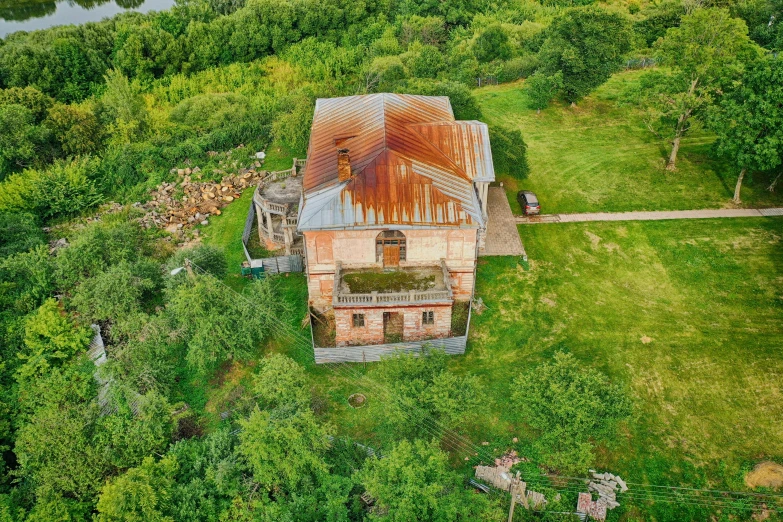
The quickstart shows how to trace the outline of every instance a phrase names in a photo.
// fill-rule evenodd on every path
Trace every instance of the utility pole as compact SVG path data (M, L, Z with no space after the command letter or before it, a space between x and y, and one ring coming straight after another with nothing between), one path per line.
M512 522L515 505L518 499L524 505L526 509L529 509L526 496L526 483L521 480L520 476L520 472L517 472L515 477L512 478L511 484L509 490L511 497L511 502L509 512L508 522Z

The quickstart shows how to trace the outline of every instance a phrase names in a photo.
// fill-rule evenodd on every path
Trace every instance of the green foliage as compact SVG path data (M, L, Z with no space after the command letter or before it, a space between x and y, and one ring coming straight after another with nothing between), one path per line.
M610 383L605 375L592 368L584 367L573 355L558 351L551 362L542 364L515 378L512 398L519 411L520 418L537 433L533 446L545 466L567 473L584 472L593 462L592 450L595 443L603 441L613 435L618 423L630 415L631 403L619 386Z
M69 162L59 160L46 170L27 170L22 173L12 175L0 184L0 211L12 211L21 210L33 212L44 220L48 220L60 217L72 216L98 204L102 199L93 180L97 166L97 160L85 156Z
M783 162L783 104L783 59L770 56L760 61L745 72L740 87L723 96L719 106L710 119L718 138L715 144L715 149L718 154L729 159L741 169L752 171L767 171L778 168ZM739 202L739 192L735 193L735 202Z
M75 326L61 310L54 299L48 299L37 311L26 320L24 342L26 350L18 355L24 361L18 372L19 381L37 378L48 372L51 367L60 365L88 346L93 334L89 328Z
M411 74L415 78L436 78L446 65L443 55L438 48L432 45L422 45L416 42L410 46L409 50L405 55L405 62Z
M148 238L137 222L130 220L127 213L120 213L113 216L106 216L99 222L93 223L76 233L72 238L69 246L59 250L56 259L56 278L60 289L71 289L81 281L99 274L111 266L123 262L134 263L142 257L152 253Z
M388 434L396 440L402 437L415 438L420 431L420 424L426 419L434 419L445 429L465 428L481 413L484 402L480 399L483 387L476 376L457 376L450 373L447 368L448 356L441 350L428 350L425 357L416 357L410 354L398 353L385 359L375 370L380 380L390 386L394 386L396 400L391 401L384 417L381 422Z
M463 84L457 82L447 81L408 80L397 87L395 92L433 96L445 96L449 97L456 120L472 120L481 118L481 111L476 100L470 90Z
M66 105L58 103L49 109L47 118L44 123L59 144L62 154L67 156L78 155L86 155L98 152L102 145L102 129L97 118L89 108L72 105Z
M563 88L563 75L561 70L549 75L539 71L532 75L525 84L525 89L527 96L528 107L533 109L540 110L546 108L552 100Z
M46 237L33 214L22 212L0 212L0 258L6 257L19 252L26 252L37 246L45 243Z
M523 78L527 78L531 76L538 66L537 56L530 54L526 54L510 59L503 63L500 70L497 75L498 82L503 83L511 82Z
M259 345L267 336L272 325L277 319L280 306L275 299L269 282L265 280L254 282L240 300L216 279L210 276L196 276L190 284L178 286L171 293L167 309L183 334L187 349L186 360L189 366L203 373L209 372L225 361L231 359L246 360L255 353Z
M103 321L118 320L128 315L141 311L143 304L144 298L152 295L154 291L160 288L160 277L157 263L149 261L141 261L131 264L124 260L102 272L86 280L77 287L73 297L72 304L85 319L92 321Z
M9 105L0 105L0 179L10 172L31 166L42 151L48 139L48 132L35 124L33 111L15 103Z
M496 173L503 174L507 174L518 180L526 178L529 172L529 167L526 155L527 151L527 147L520 131L516 129L510 129L498 126L491 126L489 130L493 161Z
M97 423L97 433L93 441L94 446L104 449L106 459L114 468L125 469L139 464L146 455L162 453L170 442L172 430L171 407L165 398L153 390L143 396L136 395L134 391L124 391L114 384L110 389L112 404L116 411L109 415L102 416ZM135 404L135 409L130 407L131 403Z
M434 521L457 520L497 520L502 516L502 512L490 505L485 496L473 494L463 488L461 476L449 469L448 456L434 444L418 440L410 442L404 440L397 443L383 459L369 458L360 474L360 479L367 492L376 502L377 507L371 515L370 520L394 522L406 522L412 520L430 520Z
M240 444L237 450L246 460L253 473L254 480L266 489L281 488L286 491L296 491L308 484L316 484L320 477L328 473L328 466L324 457L329 446L329 429L318 424L309 409L294 409L287 406L276 410L268 411L255 410L248 419L240 422L242 429L239 436Z
M166 279L167 287L172 288L185 282L187 274L183 271L174 276L170 275L171 271L184 267L186 259L191 261L199 272L203 271L213 276L218 279L223 279L226 275L228 271L228 265L224 251L211 245L205 244L200 244L193 247L184 249L179 249L175 253L166 263L166 272L169 274Z
M151 457L146 457L139 467L130 469L125 473L103 486L97 505L98 514L94 520L101 522L130 522L134 521L165 522L173 522L174 518L164 515L168 510L174 486L173 476L179 468L175 457L167 456L157 462Z
M743 76L741 86L723 97L711 123L718 136L715 146L718 153L729 158L741 168L746 168L752 171L761 171L774 169L783 162L783 83L783 59L769 56L749 68Z
M18 87L13 87L6 89L0 89L0 105L19 105L24 107L32 113L36 124L40 123L47 117L49 109L54 105L54 100L37 89L31 86L25 86L24 88Z
M403 47L407 48L412 42L417 41L424 45L441 46L446 40L448 35L445 20L439 16L429 16L425 17L414 15L402 22L400 30L400 42ZM398 54L393 52L391 54Z
M25 314L33 311L41 305L54 289L54 266L46 245L40 245L28 252L21 252L5 258L0 257L0 310L13 310L18 313Z
M482 31L475 41L474 46L474 52L477 58L481 62L489 62L495 60L506 60L510 58L512 51L508 35L501 25L495 24Z
M129 143L143 136L148 123L148 115L144 100L137 89L121 71L114 69L107 72L105 77L106 87L103 95L100 99L100 107L109 123L109 132L117 143Z
M681 17L686 13L682 3L671 0L667 0L662 2L653 4L640 11L642 18L634 22L634 32L639 40L640 46L650 47L660 38L664 36L669 28L676 27L680 24Z
M36 411L29 422L18 430L14 451L19 461L18 475L27 480L35 487L38 495L55 494L62 494L81 500L90 499L97 491L103 481L107 466L103 458L103 450L91 444L95 413L82 405L47 405Z
M258 372L254 379L253 389L260 405L266 408L292 407L299 409L308 407L311 397L305 372L299 364L284 355L273 354L260 360Z
M213 130L245 118L249 109L249 102L247 98L241 95L229 93L220 93L218 94L202 94L182 101L175 107L170 116L171 120L188 126L205 130Z
M621 13L594 6L588 6L568 10L554 20L546 32L547 37L539 53L540 71L549 76L562 71L563 95L568 102L577 102L607 80L611 74L619 69L625 52L630 51L630 23Z
M282 112L272 124L272 133L275 138L294 153L300 155L306 154L313 114L314 101L305 96L287 97Z

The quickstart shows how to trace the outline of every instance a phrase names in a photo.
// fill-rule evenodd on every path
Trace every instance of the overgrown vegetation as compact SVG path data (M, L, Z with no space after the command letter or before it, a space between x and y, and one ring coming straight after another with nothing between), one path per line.
M411 290L423 291L434 287L436 276L422 273L417 270L382 270L378 269L342 273L342 279L348 287L350 293L370 293L374 291L383 292L401 292Z
M247 202L230 205L199 232L205 243L179 251L165 233L139 227L135 208L84 220L101 202L142 200L161 181L173 181L172 167L199 166L205 181L253 164L256 150L267 151L266 169L283 169L305 154L315 98L387 91L448 96L457 119L488 121L496 172L512 194L523 186L538 192L546 212L721 207L732 194L751 205L780 204L779 88L783 6L778 0L704 4L504 0L490 7L478 2L307 2L300 0L181 0L169 12L128 13L103 22L9 35L0 48L0 520L497 520L504 516L501 499L465 489L453 451L454 432L485 443L493 456L512 447L529 459L523 471L531 477L544 470L582 474L589 465L605 467L637 482L742 490L741 473L752 459L781 457L778 401L758 399L773 396L780 325L778 221L566 225L523 229L531 266L504 259L481 261L477 290L489 308L475 318L467 357L454 359L435 349L422 359L400 354L374 366L342 372L313 364L308 332L299 330L307 307L307 286L301 274L251 281L237 276ZM751 508L664 503L637 497L611 516L661 520L751 518ZM401 273L344 274L351 291L428 289L435 279ZM100 325L108 357L100 369L84 355L94 334L91 324ZM543 482L553 510L571 510L573 494L555 501L556 484ZM464 332L469 306L453 307L452 330ZM365 392L367 406L350 409L348 395ZM357 441L382 452L386 459L373 458ZM676 158L677 173L665 171L666 157ZM326 327L315 343L334 344ZM478 83L502 84L470 91Z

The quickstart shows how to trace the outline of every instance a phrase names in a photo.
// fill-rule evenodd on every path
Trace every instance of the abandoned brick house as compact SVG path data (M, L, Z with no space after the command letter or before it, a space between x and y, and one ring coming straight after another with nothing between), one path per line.
M455 121L448 98L393 94L376 94L317 100L303 179L303 192L298 214L298 231L304 238L310 305L321 314L334 314L336 346L370 345L465 335L452 329L452 311L457 306L466 311L473 292L476 258L487 224L486 204L488 184L495 180L487 126L479 121Z

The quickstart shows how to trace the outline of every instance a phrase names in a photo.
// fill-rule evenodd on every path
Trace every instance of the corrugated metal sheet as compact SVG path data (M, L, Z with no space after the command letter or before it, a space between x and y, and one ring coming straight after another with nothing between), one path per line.
M473 182L495 179L486 125L480 122L455 122L448 98L392 94L376 94L317 100L304 177L304 199L299 218L299 230L395 225L416 226L479 226L483 221ZM339 183L337 169L337 149L348 149L354 177L350 181Z
M452 355L459 355L464 354L467 342L467 336L449 338L376 345L327 348L314 347L315 364L350 362L379 362L383 356L389 356L396 352L401 352L419 354L424 346L441 349L446 353Z

